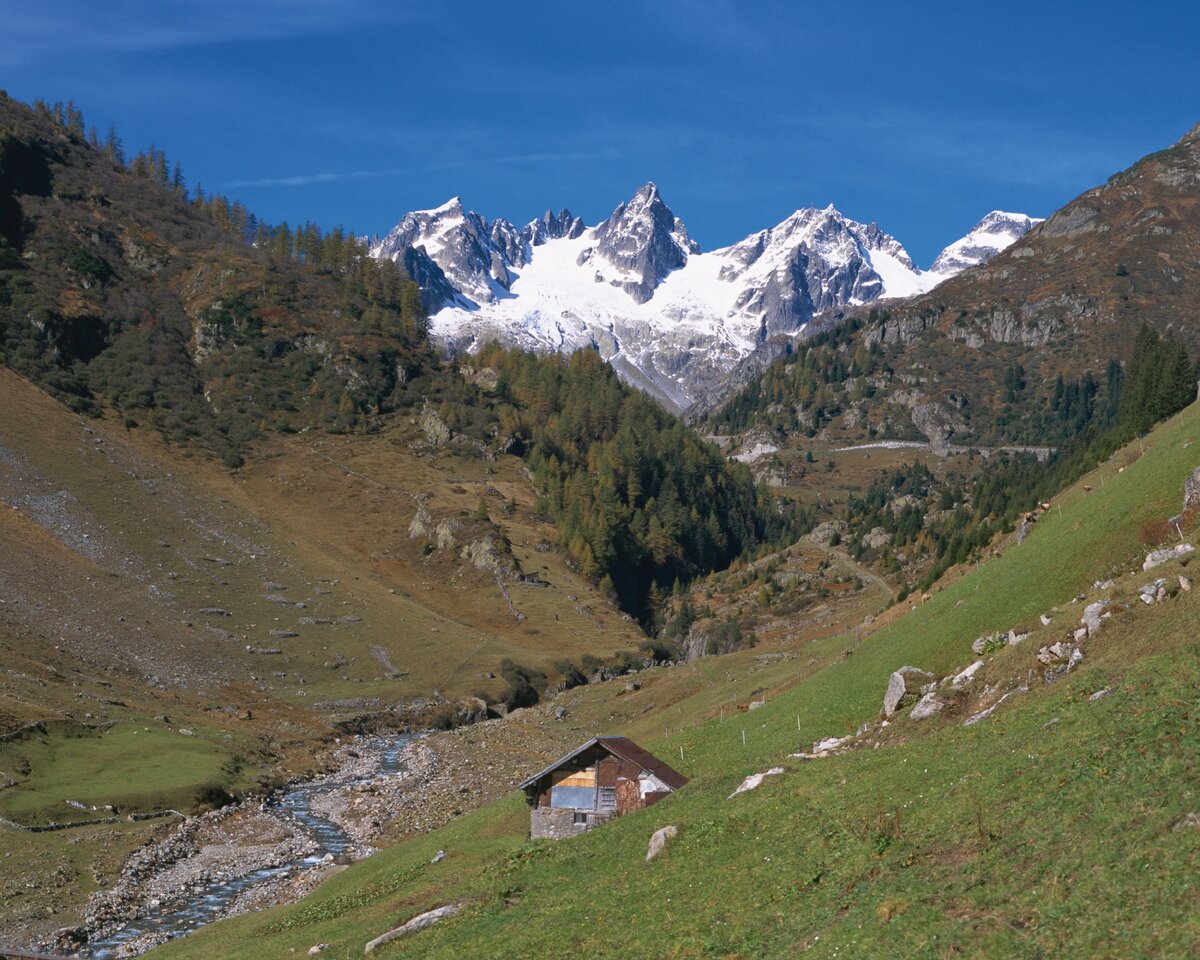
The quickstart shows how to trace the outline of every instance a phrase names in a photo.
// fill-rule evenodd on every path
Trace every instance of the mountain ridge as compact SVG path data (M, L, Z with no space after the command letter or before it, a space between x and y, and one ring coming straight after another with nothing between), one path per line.
M1039 221L1022 214L989 213L971 232L942 251L938 269L919 270L900 242L877 226L848 219L834 207L798 209L779 223L729 246L703 252L651 181L601 223L590 228L567 210L549 212L521 227L467 210L457 197L434 209L407 213L390 232L369 242L372 256L401 262L421 286L435 337L453 352L471 352L490 340L542 352L594 347L621 371L626 380L657 396L667 407L682 413L719 388L726 373L771 336L797 333L822 311L924 292L961 270L990 258Z

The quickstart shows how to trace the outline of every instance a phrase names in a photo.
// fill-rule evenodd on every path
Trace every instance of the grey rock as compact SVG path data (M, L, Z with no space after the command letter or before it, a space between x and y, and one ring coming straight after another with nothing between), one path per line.
M649 300L658 284L672 272L685 264L690 254L699 252L699 248L688 236L684 225L663 202L656 185L647 182L628 203L619 204L607 221L595 229L597 241L594 259L602 262L597 264L598 274L626 291L637 304ZM616 268L617 279L608 280L604 269L605 263ZM636 279L623 279L631 274Z
M913 707L909 715L911 720L918 721L931 717L941 712L946 706L945 702L940 699L935 692L929 692L922 697Z
M1036 656L1038 661L1046 666L1055 667L1065 664L1067 670L1073 669L1084 657L1077 644L1060 641L1040 648Z
M655 859L665 848L668 840L674 838L678 832L676 825L668 825L654 832L650 839L646 856L646 861L649 862Z
M833 737L814 742L812 746L812 754L819 757L826 756L839 750L853 739L850 735L843 737Z
M924 684L935 678L931 673L912 666L904 666L890 675L883 703L883 713L887 717L894 715L904 702L915 698Z
M586 228L581 218L573 216L565 207L556 216L548 209L542 217L527 224L522 231L522 235L531 246L539 246L550 240L564 238L575 239L582 235Z
M452 434L450 428L440 417L427 401L419 417L419 425L425 434L429 444L436 447L445 445L450 441Z
M1197 466L1185 482L1184 487L1184 511L1200 509L1200 466Z
M835 534L840 537L848 531L848 524L842 520L834 520L821 523L810 532L809 537L813 542L823 546L830 546Z
M370 941L364 947L364 954L369 955L379 947L429 927L443 920L454 916L462 910L463 904L449 904L418 915L405 923Z
M1158 549L1147 554L1142 567L1143 571L1147 571L1179 557L1193 552L1195 548L1191 544L1183 543L1173 547Z
M747 776L731 795L726 799L731 799L739 794L757 789L762 783L766 777L780 775L784 773L784 767L772 767L766 771Z
M973 682L977 673L984 667L985 661L981 660L977 660L950 678L950 685L955 688L959 689Z
M1107 608L1107 601L1101 600L1088 605L1084 610L1081 622L1086 629L1089 637L1099 632L1102 626L1102 621Z

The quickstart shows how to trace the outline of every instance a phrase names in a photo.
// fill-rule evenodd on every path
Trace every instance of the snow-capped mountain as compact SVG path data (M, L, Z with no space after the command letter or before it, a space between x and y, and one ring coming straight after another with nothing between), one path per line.
M970 267L986 262L1018 240L1037 224L1043 221L1039 218L1032 218L1024 214L1010 213L996 210L989 213L965 236L946 247L935 260L929 272L944 278L954 275Z
M371 254L400 261L421 286L431 313L432 335L452 349L469 351L494 340L528 349L568 351L592 345L628 380L681 412L720 382L726 372L771 335L796 333L824 309L922 293L969 264L990 259L1019 228L1020 217L992 213L967 237L942 252L943 270L920 271L899 242L875 226L849 220L832 207L800 209L782 222L729 247L703 254L650 182L602 223L590 229L565 209L518 228L504 219L491 221L464 209L457 197L437 209L409 213L383 238L372 241ZM1004 231L989 221L1005 216Z

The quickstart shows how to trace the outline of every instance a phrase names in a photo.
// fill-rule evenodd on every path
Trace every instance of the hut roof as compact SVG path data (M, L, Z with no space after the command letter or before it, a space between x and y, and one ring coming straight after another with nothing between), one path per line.
M599 746L613 755L630 762L650 772L673 790L680 788L688 783L689 779L626 737L594 737L521 783L520 789L528 789L545 776L595 746Z

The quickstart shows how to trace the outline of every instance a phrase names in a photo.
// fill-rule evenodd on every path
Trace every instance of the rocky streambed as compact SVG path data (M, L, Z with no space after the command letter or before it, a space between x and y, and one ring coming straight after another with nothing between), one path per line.
M267 799L257 798L158 828L154 839L126 861L117 885L91 897L83 922L39 943L37 948L99 958L131 957L218 919L301 899L343 866L405 836L430 831L507 793L522 778L591 734L591 724L577 725L574 715L577 692L548 703L445 732L387 737L364 735L345 740L323 761L332 774L293 784Z
M389 738L358 738L335 751L333 774L293 784L267 799L252 799L182 821L127 860L117 886L91 897L83 927L62 931L54 947L66 947L95 958L129 957L188 933L212 921L302 897L342 865L375 852L369 841L385 828L374 805L368 817L360 816L362 790L400 792L428 774L433 756L416 735Z

